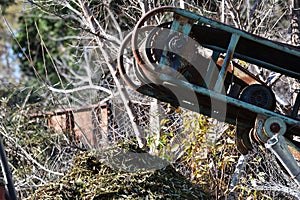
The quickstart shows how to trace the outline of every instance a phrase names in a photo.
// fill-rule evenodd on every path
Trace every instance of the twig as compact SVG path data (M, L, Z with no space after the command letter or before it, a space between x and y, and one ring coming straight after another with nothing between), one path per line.
M63 176L63 173L57 172L51 170L46 168L46 167L41 164L36 160L28 153L24 150L22 146L21 146L11 137L6 133L8 131L6 131L4 126L1 126L1 128L0 133L12 143L19 149L20 149L20 150L25 157L36 165L41 169L49 173L60 176Z
M58 89L51 86L47 86L49 87L47 88L53 92L62 93L67 94L76 92L86 90L92 89L94 90L98 90L108 93L110 95L112 95L112 92L106 88L100 86L92 85L88 85L86 86L82 86L77 88L71 89Z

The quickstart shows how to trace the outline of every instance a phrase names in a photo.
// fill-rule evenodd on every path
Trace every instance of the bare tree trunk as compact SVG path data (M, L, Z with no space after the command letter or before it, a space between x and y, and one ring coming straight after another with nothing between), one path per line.
M158 100L156 99L154 99L150 104L150 114L149 125L150 131L149 135L153 138L153 143L150 147L150 153L154 155L156 154L157 148L159 144L160 136L161 125L160 124L162 117L161 118L162 111Z
M96 37L95 35L95 39L98 45L98 46L102 53L112 76L116 85L118 91L124 104L124 106L128 115L134 132L140 148L143 148L145 145L145 141L144 137L141 133L141 131L135 121L135 117L130 107L130 99L126 89L121 79L117 77L117 74L115 68L110 64L111 62L109 54L105 51L105 45L97 35ZM90 29L96 35L99 31L99 26L88 6L87 4L82 1L79 1L82 11Z
M299 26L300 22L300 0L293 0L292 5L292 16L291 23L292 33L291 38L292 44L296 46L300 46L299 36L300 36ZM299 88L300 84L299 85L299 80L295 81L294 82L293 87L295 90L295 92L293 94L293 102L295 103L297 96L299 92Z
M225 0L222 0L221 3L221 22L224 23L225 23Z
M142 10L142 15L143 15L149 11L148 5L149 6L148 0L140 0L138 1Z
M299 27L300 21L300 1L298 0L293 0L292 17L291 21L292 33L292 38L291 38L293 45L298 46L300 45L299 37L300 35Z

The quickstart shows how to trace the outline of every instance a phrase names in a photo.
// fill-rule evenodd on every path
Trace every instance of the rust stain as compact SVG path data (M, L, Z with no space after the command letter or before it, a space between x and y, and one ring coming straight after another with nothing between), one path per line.
M300 161L300 152L294 147L290 145L288 145L288 147L290 151L294 157L295 159Z
M59 133L63 133L69 131L67 125L68 124L67 119L67 114L65 113L63 114L51 116L48 119L48 127L51 127L55 132Z
M87 106L76 108L70 108L62 110L57 110L52 112L38 113L34 113L29 115L30 118L46 118L48 127L53 129L57 133L63 134L64 133L70 133L74 136L75 142L79 143L80 141L84 144L88 144L92 146L98 145L96 138L96 136L100 131L102 135L106 135L107 131L109 130L108 125L108 114L109 116L107 104L102 104L100 105L95 105ZM97 119L99 115L101 119Z
M242 67L235 63L233 67L233 65L229 63L228 72L231 73L234 66L234 76L235 76L245 82L245 83L249 85L256 84L265 84L256 77L245 69L242 68ZM217 61L217 66L219 67L223 65L224 59L223 58L219 58Z

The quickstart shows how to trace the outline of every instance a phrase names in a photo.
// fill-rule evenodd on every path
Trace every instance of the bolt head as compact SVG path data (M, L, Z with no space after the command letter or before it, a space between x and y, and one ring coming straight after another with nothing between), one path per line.
M279 132L281 128L279 123L274 122L274 124L273 122L270 126L270 130L274 133L278 133Z

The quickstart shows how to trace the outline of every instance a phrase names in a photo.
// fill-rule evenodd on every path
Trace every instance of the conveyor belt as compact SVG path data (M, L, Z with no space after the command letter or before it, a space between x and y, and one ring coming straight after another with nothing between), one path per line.
M241 59L247 62L259 65L265 68L270 69L294 78L300 79L300 56L297 56L290 53L289 50L299 51L300 54L300 49L293 46L277 42L272 42L278 45L283 49L279 50L263 44L271 41L249 33L243 32L247 35L253 37L256 41L247 39L241 35L237 45L234 53L234 57ZM226 52L229 44L232 33L219 29L211 27L199 25L194 25L191 32L190 36L193 38L203 46L212 49L223 52ZM269 67L272 65L278 68ZM263 61L265 64L261 65Z

